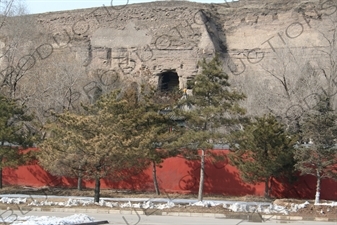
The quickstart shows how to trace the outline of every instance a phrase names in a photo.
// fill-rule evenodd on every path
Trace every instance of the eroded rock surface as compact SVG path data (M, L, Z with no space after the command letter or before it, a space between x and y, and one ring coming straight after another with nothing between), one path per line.
M31 102L31 107L41 104L44 111L53 108L69 107L76 102L91 100L101 93L112 89L117 76L126 84L134 82L139 83L145 80L158 88L171 89L173 85L182 88L188 88L187 81L192 79L199 72L198 61L204 58L211 58L215 52L220 53L225 71L229 74L233 88L245 92L248 98L244 104L250 114L259 114L273 111L284 117L310 108L315 100L308 100L312 94L328 92L333 95L336 88L333 82L337 74L333 63L336 59L335 35L337 24L337 2L330 0L242 0L220 4L204 4L182 1L166 1L138 4L131 4L120 8L104 6L97 8L49 13L27 16L34 25L30 30L36 31L29 38L25 38L25 49L14 58L18 63L23 55L33 55L36 62L26 73L31 73L29 79L21 79L19 95L26 96L37 96ZM12 39L8 37L9 27L0 35L0 48L5 56ZM2 56L0 63L3 70L8 70L8 64ZM59 73L66 74L68 78L56 81ZM47 96L39 97L50 90L54 91ZM304 109L291 109L298 104ZM64 94L56 93L56 89L64 90ZM54 89L49 86L51 81L55 83ZM55 103L37 103L48 100ZM80 75L71 77L75 72Z

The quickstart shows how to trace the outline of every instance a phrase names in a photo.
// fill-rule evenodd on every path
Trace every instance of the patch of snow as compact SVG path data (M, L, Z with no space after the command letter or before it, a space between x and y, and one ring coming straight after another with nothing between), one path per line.
M286 215L288 215L289 212L288 211L285 207L277 205L269 204L270 205L258 203L244 203L240 202L236 203L235 203L228 206L224 204L223 207L229 209L234 212L256 213L270 214L274 214L278 213Z
M82 205L83 206L93 205L94 203L94 201L92 200L82 199L73 199L69 198L66 202L60 202L44 201L37 201L36 199L27 205L30 206L62 206L67 207L78 206ZM113 204L109 204L103 200L101 200L99 204L98 202L98 205L105 206L113 206Z
M159 209L171 208L175 206L176 205L172 202L168 202L165 204L160 204L156 205L156 208Z
M291 204L290 212L291 211L292 212L296 212L300 209L304 208L308 205L310 204L307 200L305 203L301 204Z
M110 202L106 201L102 199L101 199L99 203L96 203L96 205L110 207L110 208L117 207L118 207L118 203ZM86 204L83 204L84 207ZM88 204L90 204L89 202Z
M289 213L289 211L285 208L287 207L276 205L270 205L270 207L266 208L261 211L262 213L271 214L279 213L281 214L288 215Z
M227 208L234 212L243 212L252 213L257 212L258 204L251 205L250 203L249 205L246 203L235 203L233 204L228 207Z
M143 203L141 207L145 209L148 209L153 208L153 203L151 201L147 201Z
M156 204L156 205L151 202L152 201L147 201L143 203L136 203L132 204L129 200L129 202L120 204L119 206L122 208L135 208L150 209L157 208L155 209L160 209L171 208L175 206L175 204L173 202L169 201L167 203L163 204Z
M131 207L133 206L130 201L129 202L120 204L121 209L122 208L126 208Z
M219 205L220 205L220 203L216 203L212 201L200 201L195 203L189 204L192 206L196 206L209 207L213 207Z
M327 206L336 207L337 206L337 202L332 202L330 203L317 203L314 205Z
M161 199L161 202L167 202L165 203L160 203L157 199L151 199L144 200L141 204L140 201L134 201L137 199L127 199L130 201L121 203L110 201L116 199L109 199L109 200L102 198L99 203L95 203L91 198L83 197L85 198L77 198L70 197L67 201L63 202L41 201L34 200L27 206L61 206L66 207L95 205L109 207L133 208L144 209L162 209L171 208L176 206L181 207L180 203L185 207L191 206L210 207L221 205L225 208L229 209L234 212L258 213L270 214L274 214L278 213L287 215L291 212L296 212L301 209L306 207L309 203L308 200L302 204L291 204L290 207L279 206L279 205L266 202L257 202L213 201L199 201L187 199L179 199L179 201L168 199ZM27 199L18 197L2 197L0 200L2 203L11 204L16 204L27 203ZM319 205L337 206L337 202L333 202L329 203L323 203ZM132 203L137 202L139 203Z
M19 217L14 221L5 221L7 222L11 222L12 225L69 225L81 223L90 222L94 222L94 218L87 216L89 215L83 214L74 214L74 215L62 218L58 217L40 216L41 217L35 216L31 216Z
M26 203L27 199L25 198L14 198L2 197L0 200L0 202L7 204L17 204Z

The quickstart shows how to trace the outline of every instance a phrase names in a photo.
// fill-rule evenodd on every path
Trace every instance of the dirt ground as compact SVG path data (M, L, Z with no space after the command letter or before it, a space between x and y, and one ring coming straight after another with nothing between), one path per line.
M302 209L295 213L290 214L293 215L297 215L309 218L318 217L329 218L333 219L337 219L337 207L321 206L316 206L312 204L311 204L306 207L307 208Z
M0 190L0 194L25 194L44 195L48 196L53 195L62 196L93 196L94 192L92 189L87 189L80 191L76 189L48 188L15 187L5 187ZM123 191L124 192L113 190L101 190L101 197L126 198L166 198L175 199L179 198L186 199L196 199L198 195L188 194L162 194L159 196L154 193L142 193ZM290 209L291 204L302 204L307 200L292 199L267 199L262 197L252 196L243 196L239 197L218 195L205 195L203 199L212 200L229 200L236 201L273 202L278 205L285 206ZM291 216L302 216L307 218L320 217L333 219L337 219L337 207L323 206L315 206L312 200L308 200L310 204L296 212L288 214ZM151 214L157 211L164 212L183 212L206 213L216 213L233 214L230 209L225 209L222 205L213 207L208 207L192 206L180 205L172 208L160 210L156 209L148 210L145 212ZM53 199L48 197L48 201L59 202L65 201L68 199ZM0 208L5 208L10 207L14 209L15 207L0 202ZM26 204L20 204L20 207L26 206L31 200L28 199ZM90 205L90 208L103 208L100 206ZM56 206L42 206L46 208L54 207ZM112 209L122 209L117 206ZM75 207L82 208L86 206L77 206ZM127 210L129 208L123 208L123 210ZM323 203L328 201L320 201Z
M337 206L333 207L329 206L318 206L314 205L314 201L313 200L309 200L289 199L276 199L278 200L274 200L274 204L284 206L288 208L290 207L292 203L297 204L303 204L307 200L310 204L306 206L306 207L295 212L290 213L289 215L298 216L302 216L308 218L320 217L325 218L337 219ZM328 203L332 201L321 200L320 203Z

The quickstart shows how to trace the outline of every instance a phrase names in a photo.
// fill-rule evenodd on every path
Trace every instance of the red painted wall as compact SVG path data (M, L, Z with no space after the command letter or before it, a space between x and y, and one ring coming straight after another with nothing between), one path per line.
M204 187L205 193L219 194L231 196L237 196L252 195L263 196L264 188L264 184L258 184L254 185L244 183L240 178L239 171L234 167L229 165L228 161L219 162L214 165L210 160L206 160L205 175L205 185ZM161 168L157 167L157 173L159 185L162 193L170 193L174 192L181 193L197 193L199 181L200 165L199 161L188 161L182 157L168 158L164 161ZM76 187L78 180L64 177L55 177L46 172L37 164L33 165L21 166L16 169L5 168L3 172L3 181L5 185L21 185L37 187L48 186L55 186ZM300 176L296 182L292 184L285 182L281 183L278 180L272 179L272 196L280 198L296 198L313 199L315 194L316 179L312 176ZM141 173L126 180L119 182L115 182L107 178L101 182L101 188L124 189L143 191L153 191L152 168L149 168ZM337 182L327 179L322 181L321 190L321 198L329 200L337 200ZM91 181L84 181L83 186L89 188L93 188L95 184ZM215 153L227 155L228 151L218 150L214 150Z

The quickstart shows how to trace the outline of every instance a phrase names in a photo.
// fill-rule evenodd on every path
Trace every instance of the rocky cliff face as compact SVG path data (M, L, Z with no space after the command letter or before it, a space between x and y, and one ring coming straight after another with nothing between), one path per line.
M180 87L183 88L186 78L197 74L197 62L206 54L211 55L214 51L213 44L202 21L196 24L194 18L199 19L199 11L205 5L185 2L156 2L152 3L129 5L123 8L104 7L86 10L71 11L36 15L37 22L52 38L50 44L56 49L70 47L75 50L77 59L90 71L97 69L114 70L121 74L126 79L137 80L141 75L136 74L144 67L152 73L150 79L154 84L158 80L157 75L165 71L174 71L178 74Z
M335 93L334 79L336 75L335 60L336 47L335 43L337 6L337 2L332 0L242 0L220 4L201 4L183 1L165 2L166 1L130 5L119 7L103 6L98 8L40 14L27 17L32 27L23 26L28 31L35 31L19 44L23 50L18 53L16 66L27 63L33 65L24 70L25 74L31 74L29 78L20 80L20 95L30 99L33 108L41 104L41 114L49 109L70 107L77 101L93 100L97 94L111 90L118 76L125 83L147 81L161 89L169 90L174 87L189 88L187 83L199 72L198 61L203 58L211 58L215 52L220 53L225 71L229 74L233 87L246 93L248 97L245 104L250 114L260 114L270 111L285 115L295 114L304 107L310 108L314 101L309 95L326 92ZM10 26L0 36L0 45L3 55L7 55L12 39ZM4 78L8 72L8 63L3 56L0 60ZM300 108L292 107L300 104Z

